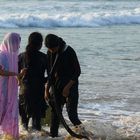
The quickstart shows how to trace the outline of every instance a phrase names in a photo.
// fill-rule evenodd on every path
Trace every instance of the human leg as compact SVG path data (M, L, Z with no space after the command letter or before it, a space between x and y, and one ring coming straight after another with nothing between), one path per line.
M50 136L54 137L58 137L58 132L60 120L54 108L52 108L51 113L51 117L50 130Z
M67 110L70 121L76 126L76 125L80 125L81 123L81 121L79 120L77 108L78 108L78 97L79 99L78 90L78 86L76 85L74 86L73 86L70 92L66 105Z
M58 109L61 113L62 111L61 101L59 96L56 96L54 101L54 97L51 97L49 101L49 103L51 107L51 116L50 131L50 136L54 137L58 137L58 132L60 121L60 119L57 113ZM56 110L56 106L57 104L57 108Z
M27 117L27 115L25 111L23 106L19 105L19 113L21 118L21 122L23 126L27 131L28 129L29 117Z
M33 114L32 117L32 128L36 130L41 131L41 118L39 114Z

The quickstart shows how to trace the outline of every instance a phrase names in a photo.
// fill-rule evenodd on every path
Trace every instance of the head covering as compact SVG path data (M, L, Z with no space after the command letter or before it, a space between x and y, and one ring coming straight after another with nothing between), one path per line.
M19 133L18 122L18 86L16 78L13 76L6 77L4 76L0 78L0 123L2 131L3 132L10 135L15 138L18 138ZM17 73L18 71L18 51L20 44L20 35L16 33L8 33L4 38L1 45L0 46L0 55L1 63L4 64L4 69L8 71L15 72ZM1 129L0 131L1 133Z
M0 46L0 49L1 53L5 54L8 60L9 64L9 71L17 72L17 68L18 56L18 50L20 46L20 42L21 40L20 35L17 33L10 33L6 34Z
M6 34L3 40L1 45L0 46L0 50L8 53L13 53L14 51L14 54L17 50L18 51L21 39L19 34L17 33L9 33L7 34Z

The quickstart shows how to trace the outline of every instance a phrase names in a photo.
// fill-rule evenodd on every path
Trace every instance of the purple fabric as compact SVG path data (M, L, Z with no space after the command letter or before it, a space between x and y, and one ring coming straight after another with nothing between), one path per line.
M7 76L9 77L4 76L0 76L0 121L1 133L8 134L15 138L18 138L19 134L18 121L18 101L17 97L18 91L18 86L17 81L15 76ZM20 44L21 38L20 40L20 35L16 33L8 33L4 38L4 39L1 45L0 46L0 67L5 70L18 73L18 51Z

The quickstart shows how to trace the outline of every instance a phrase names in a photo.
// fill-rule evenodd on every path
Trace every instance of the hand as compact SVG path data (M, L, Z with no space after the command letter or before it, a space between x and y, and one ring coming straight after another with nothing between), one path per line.
M26 74L27 70L27 68L23 68L23 70L22 68L20 72L17 76L18 79L22 79L25 74Z
M22 80L24 77L27 71L27 68L22 68L24 69L21 69L20 73L16 76L18 83L18 85L21 85L22 81Z
M27 71L27 68L23 68L24 69L21 69L20 73L23 77L26 73Z
M49 91L45 90L45 97L44 95L45 100L47 100L48 102L50 95Z
M47 100L48 101L50 96L49 87L48 89L48 84L46 82L45 87L45 97L44 95L45 100Z
M68 97L70 92L70 90L72 86L75 82L76 81L70 80L64 88L63 91L62 95L65 97Z
M67 86L65 86L63 90L62 94L64 97L68 97L69 96L70 88Z
M22 77L19 73L16 77L18 84L18 86L20 86L22 82Z

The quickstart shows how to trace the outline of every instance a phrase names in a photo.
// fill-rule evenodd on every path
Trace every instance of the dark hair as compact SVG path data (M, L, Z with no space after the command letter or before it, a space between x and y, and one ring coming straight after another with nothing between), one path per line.
M59 39L59 45L60 47L64 47L66 44L66 43L60 36Z
M37 51L41 49L42 45L43 38L41 33L37 32L34 32L30 34L28 40L28 44L26 48L26 51L30 51L28 50L33 51Z
M28 41L28 45L26 47L26 56L27 62L30 62L31 60L35 55L35 53L41 49L43 40L42 34L38 32L32 32L29 36Z
M59 47L59 37L56 35L52 34L48 34L45 39L45 46L48 48L52 48Z

